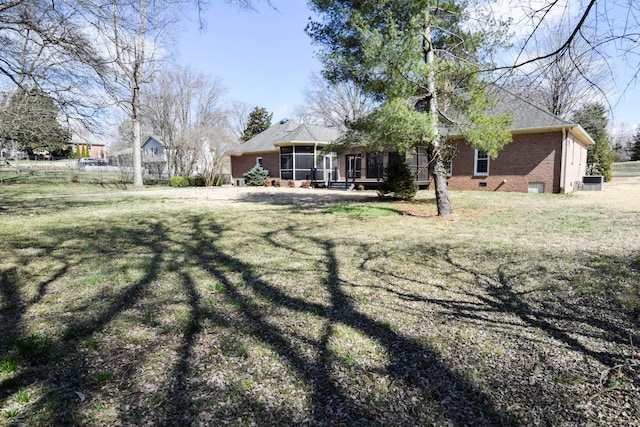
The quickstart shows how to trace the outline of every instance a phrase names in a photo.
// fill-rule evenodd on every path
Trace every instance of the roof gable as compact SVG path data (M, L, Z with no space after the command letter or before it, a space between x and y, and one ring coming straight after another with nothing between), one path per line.
M305 124L301 124L288 120L282 120L239 146L237 154L260 152L278 151L278 146L288 143L309 143L328 144L340 136L341 132L338 128L320 126Z
M161 140L153 136L148 136L145 140L141 145L141 148L143 148L148 144L153 142L160 146L164 148L166 146L164 142Z

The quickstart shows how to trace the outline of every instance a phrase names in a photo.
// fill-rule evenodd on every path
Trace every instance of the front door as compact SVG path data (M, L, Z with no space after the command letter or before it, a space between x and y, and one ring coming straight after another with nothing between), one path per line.
M330 182L334 182L339 180L339 167L338 158L335 153L331 153L324 156L324 183L328 186Z
M361 178L361 166L362 160L361 155L346 155L347 171L347 179L355 180Z

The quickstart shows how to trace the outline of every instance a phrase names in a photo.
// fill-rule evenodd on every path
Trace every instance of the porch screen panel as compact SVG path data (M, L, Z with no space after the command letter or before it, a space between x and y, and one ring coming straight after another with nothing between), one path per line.
M281 147L280 152L281 152L280 161L280 169L281 179L293 179L293 167L294 169L293 160L293 147Z
M312 169L314 166L314 146L295 146L294 149L295 156L294 163L294 168L295 170L294 175L296 180L311 180L313 177L312 173Z

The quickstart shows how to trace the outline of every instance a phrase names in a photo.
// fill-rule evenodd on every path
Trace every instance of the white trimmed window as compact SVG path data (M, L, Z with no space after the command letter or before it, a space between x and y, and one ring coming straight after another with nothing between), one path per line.
M261 157L256 157L256 166L258 166L262 167L263 165L263 158Z
M474 171L474 175L489 175L489 165L490 161L488 153L475 149Z

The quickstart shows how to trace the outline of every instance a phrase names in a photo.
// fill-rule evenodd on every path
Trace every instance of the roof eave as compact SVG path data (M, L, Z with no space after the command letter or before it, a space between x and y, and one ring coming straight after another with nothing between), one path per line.
M536 133L555 132L565 130L573 131L577 136L579 141L583 143L585 146L589 146L595 144L594 140L591 137L580 125L573 124L558 125L543 127L532 128L518 129L514 129L510 132L515 135L527 134Z
M321 145L328 145L329 143L330 142L322 141L279 141L272 144L276 147L278 147L292 145L306 145L310 144Z

